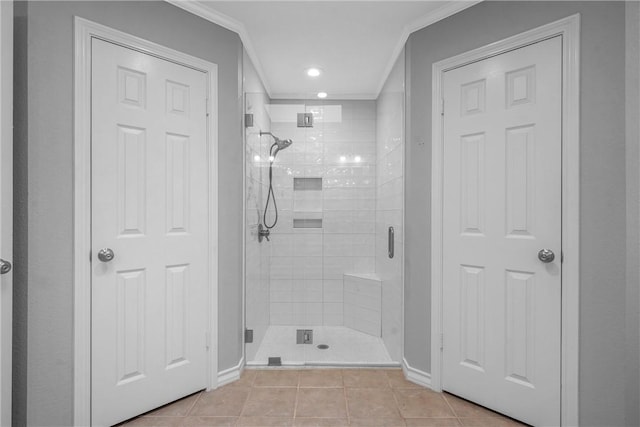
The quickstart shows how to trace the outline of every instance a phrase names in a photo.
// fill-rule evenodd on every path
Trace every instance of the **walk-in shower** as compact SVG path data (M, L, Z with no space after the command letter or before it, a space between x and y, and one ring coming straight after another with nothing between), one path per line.
M386 86L377 100L273 100L263 90L245 93L246 188L245 293L245 357L248 366L287 365L357 365L398 366L402 360L403 309L402 278L403 252L403 191L404 115L403 69L397 68L393 87ZM247 77L246 85L254 89L261 87ZM389 247L396 248L391 258Z

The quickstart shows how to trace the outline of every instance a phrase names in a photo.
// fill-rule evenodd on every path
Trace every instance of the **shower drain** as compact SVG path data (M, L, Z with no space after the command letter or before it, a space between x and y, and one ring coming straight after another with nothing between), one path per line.
M325 344L320 344L316 347L319 349L324 350L329 348L329 345Z

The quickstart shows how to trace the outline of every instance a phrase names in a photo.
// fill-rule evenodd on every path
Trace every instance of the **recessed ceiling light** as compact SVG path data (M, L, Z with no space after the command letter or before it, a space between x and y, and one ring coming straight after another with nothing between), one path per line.
M327 97L329 95L325 92L319 92L317 95L317 97L322 99Z
M309 77L317 77L321 74L321 70L317 68L308 68L306 72Z

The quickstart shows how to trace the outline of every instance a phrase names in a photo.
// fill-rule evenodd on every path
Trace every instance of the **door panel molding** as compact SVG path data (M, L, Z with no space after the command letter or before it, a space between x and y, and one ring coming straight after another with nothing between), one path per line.
M580 14L571 16L494 43L435 63L432 67L432 178L431 267L431 387L436 391L442 391L442 361L441 338L442 331L443 243L442 225L443 221L443 146L444 140L442 110L444 72L457 68L557 36L562 36L562 233L562 249L564 260L562 265L561 376L561 425L578 425L579 337L579 191L579 89L580 85L579 54Z
M74 413L74 425L90 425L91 419L91 208L91 40L95 38L203 72L207 75L209 112L207 122L208 166L209 181L208 256L209 295L208 334L209 349L208 360L208 389L216 388L218 383L218 328L217 324L218 228L217 122L218 118L217 65L212 63L102 25L75 16L74 21L74 211Z

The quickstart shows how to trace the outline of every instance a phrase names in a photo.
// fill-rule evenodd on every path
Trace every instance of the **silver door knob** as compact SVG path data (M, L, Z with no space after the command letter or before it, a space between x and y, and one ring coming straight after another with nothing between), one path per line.
M98 259L102 262L109 262L113 260L115 256L113 251L109 248L102 248L98 253Z
M538 252L538 257L541 262L545 263L549 263L555 260L555 255L553 251L549 249L543 249Z
M11 262L1 259L0 260L0 275L6 274L11 271L12 267L12 266Z

